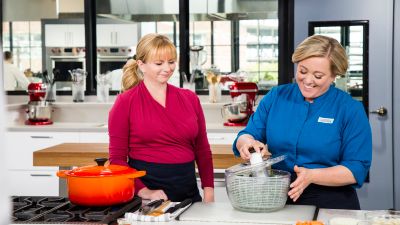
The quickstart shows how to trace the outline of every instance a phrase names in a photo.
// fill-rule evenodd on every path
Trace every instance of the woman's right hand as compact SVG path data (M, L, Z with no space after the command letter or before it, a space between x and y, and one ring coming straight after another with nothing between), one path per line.
M271 155L271 154L268 150L268 149L267 145L259 141L254 139L252 136L244 134L245 135L240 136L237 144L238 150L242 159L246 160L250 160L251 154L249 151L250 148L255 148L253 149L257 152L260 152L262 156L264 156Z
M138 196L142 198L142 199L155 200L161 199L166 200L168 200L168 198L164 191L160 189L158 190L151 190L145 187L146 188L142 188L138 193Z

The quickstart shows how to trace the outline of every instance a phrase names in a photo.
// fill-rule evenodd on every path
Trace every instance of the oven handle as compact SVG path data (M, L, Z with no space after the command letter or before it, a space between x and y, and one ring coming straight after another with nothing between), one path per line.
M130 57L128 55L122 56L104 56L98 55L97 58L100 59L121 59L126 60Z
M50 59L85 59L85 56L50 56Z

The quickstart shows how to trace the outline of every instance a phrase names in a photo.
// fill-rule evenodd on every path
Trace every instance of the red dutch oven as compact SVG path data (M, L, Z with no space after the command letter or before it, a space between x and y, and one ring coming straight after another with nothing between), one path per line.
M68 195L70 202L78 205L91 206L105 206L125 203L131 200L134 196L134 179L145 175L146 171L138 171L130 167L117 165L111 165L105 166L106 158L99 158L95 160L98 165L96 166L88 166L80 167L70 170L61 170L56 173L58 177L67 179Z

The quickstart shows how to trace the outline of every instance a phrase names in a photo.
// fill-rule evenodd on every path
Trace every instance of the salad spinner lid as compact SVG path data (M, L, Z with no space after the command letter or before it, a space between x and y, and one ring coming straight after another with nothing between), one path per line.
M286 155L282 155L280 156L266 159L259 163L254 164L246 163L241 163L228 168L227 168L225 172L230 174L234 174L248 172L256 169L268 167L273 165L286 159Z

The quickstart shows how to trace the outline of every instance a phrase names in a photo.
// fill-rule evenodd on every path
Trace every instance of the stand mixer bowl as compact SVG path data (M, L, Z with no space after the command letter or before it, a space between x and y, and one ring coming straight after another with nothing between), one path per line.
M222 116L224 120L233 123L238 123L242 122L247 119L248 115L247 110L247 102L234 102L236 103L231 103L223 105L221 111Z
M28 117L29 120L32 121L47 121L51 119L52 108L49 102L43 101L30 101L28 104L28 109L26 110Z

